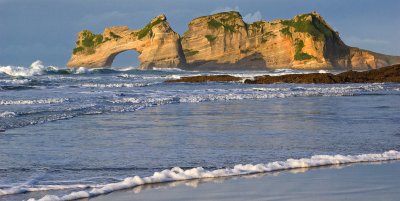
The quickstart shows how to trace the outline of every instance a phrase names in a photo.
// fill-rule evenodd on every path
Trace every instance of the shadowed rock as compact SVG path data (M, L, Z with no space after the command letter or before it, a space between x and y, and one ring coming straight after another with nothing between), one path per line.
M242 78L228 75L213 75L209 76L197 76L187 77L183 77L179 79L173 80L167 80L166 82L172 83L177 82L186 82L191 83L210 82L237 82L241 80L242 80Z
M349 71L342 73L336 75L328 73L297 74L293 74L278 76L270 76L268 75L255 77L254 80L249 79L245 80L245 84L261 84L284 83L312 84L327 84L350 83L365 83L388 82L400 82L400 65L391 66L382 68L363 72Z
M391 82L400 83L400 64L381 68L368 71L361 72L351 71L344 72L336 75L329 73L322 73L300 74L291 74L279 76L269 76L271 75L258 76L253 79L246 79L243 83L250 84L262 84L285 83L308 84L329 84L352 83L374 83ZM165 82L239 82L243 78L226 75L215 75L213 76L203 76L183 77L179 79L175 80L169 80Z

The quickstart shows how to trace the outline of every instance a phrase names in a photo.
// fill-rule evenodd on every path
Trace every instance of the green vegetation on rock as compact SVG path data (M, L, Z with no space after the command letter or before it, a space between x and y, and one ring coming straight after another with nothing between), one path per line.
M211 35L207 35L204 37L208 39L207 40L211 43L216 40L217 36Z
M294 28L296 32L308 33L309 34L316 39L320 41L335 37L335 33L327 26L323 20L317 17L313 14L305 14L294 18L296 19L282 21L282 24ZM285 28L280 31L286 35L289 35L288 31L290 30L287 28Z
M239 51L243 54L246 54L252 51L248 49L244 49L246 50L241 50Z
M79 38L79 40L75 42L77 46L73 49L73 54L78 54L76 53L82 52L86 54L91 54L95 52L94 48L98 45L104 42L103 40L103 36L100 34L94 34L90 31L88 30L84 30L80 33Z
M185 56L186 56L188 57L193 56L199 53L199 51L189 49L185 49L184 52Z
M292 33L290 32L290 28L288 27L286 27L282 29L281 28L280 32L285 35L291 37L292 37Z
M138 37L138 39L141 39L148 35L151 31L153 27L161 23L162 21L163 23L163 19L159 17L155 20L149 23L142 29L136 33Z
M263 21L255 21L257 22L253 22L253 23L248 25L249 29L250 28L254 27L259 30L263 28L263 25L266 23Z
M110 31L109 33L112 38L116 40L120 39L122 37Z
M273 32L269 31L270 32L267 32L263 34L261 42L264 43L266 43L268 40L268 38L276 36Z
M208 26L209 28L218 29L222 27L224 27L224 30L232 33L235 32L236 19L241 18L241 15L237 12L223 12L225 13L220 13L213 16L214 18L209 21L208 22Z
M217 14L217 15L223 23L227 23L231 22L236 19L241 18L241 16L239 12L233 11L231 12L225 12Z
M296 40L295 43L295 57L294 55L295 60L300 60L298 61L313 59L311 58L316 58L306 53L302 52L302 50L304 47L304 42L301 40Z
M235 26L233 25L224 25L224 30L226 31L230 31L231 33L235 32Z
M208 22L208 24L209 28L213 28L217 29L223 26L223 24L222 23L217 21L218 20L212 19Z
M84 50L84 48L79 46L79 47L74 48L73 50L73 54L75 54Z

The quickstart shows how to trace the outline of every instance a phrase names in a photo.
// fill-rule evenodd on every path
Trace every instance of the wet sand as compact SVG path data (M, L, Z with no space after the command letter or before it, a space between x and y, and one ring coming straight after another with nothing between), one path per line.
M395 162L381 163L356 164L345 166L336 166L278 172L266 174L260 174L245 176L216 179L198 180L152 185L142 186L122 191L118 191L104 196L96 197L89 200L96 201L105 201L146 200L150 201L163 200L175 200L179 201L194 200L215 200L219 201L226 200L234 201L245 200L290 200L303 201L322 200L327 201L350 200L377 201L375 200L397 201L399 197L398 192L398 187L400 184L400 162L396 161Z

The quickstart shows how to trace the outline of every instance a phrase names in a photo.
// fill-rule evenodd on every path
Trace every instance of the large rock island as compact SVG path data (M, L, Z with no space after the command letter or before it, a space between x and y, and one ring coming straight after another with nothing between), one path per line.
M124 51L133 50L140 53L139 59L141 63L140 69L150 69L154 67L163 68L179 68L191 70L226 70L239 69L243 70L277 68L310 69L331 69L335 68L359 70L373 69L394 64L400 63L400 57L385 55L347 46L340 38L338 33L330 27L319 14L314 12L296 16L290 20L259 21L251 24L245 23L239 12L224 12L212 15L196 18L189 23L189 29L182 37L172 30L165 16L161 15L155 18L141 30L131 30L127 27L114 27L106 28L102 34L97 35L87 30L80 32L71 59L66 66L73 67L87 67L91 68L110 67L115 56Z

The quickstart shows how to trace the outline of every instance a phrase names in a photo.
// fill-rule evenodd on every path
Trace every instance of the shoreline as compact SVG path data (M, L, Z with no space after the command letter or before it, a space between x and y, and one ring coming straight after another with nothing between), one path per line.
M351 164L335 166L327 166L315 168L307 168L241 176L212 179L202 179L186 181L180 181L161 184L146 185L124 190L114 192L109 194L96 197L89 199L95 201L116 200L114 201L137 200L236 200L320 200L323 198L325 200L379 200L378 198L385 200L397 200L397 192L396 188L400 183L395 179L400 173L396 172L400 165L400 161L389 161L391 162L375 163Z
M385 82L400 83L400 64L396 64L398 65L389 66L377 69L366 71L359 72L355 71L347 71L339 74L325 73L296 74L291 74L276 76L265 75L263 76L257 76L252 79L247 79L243 80L241 77L237 77L228 75L208 75L196 76L182 77L178 79L164 81L167 83L191 83L214 82L242 82L246 84L267 84L282 83L305 84L335 84L358 83L381 83Z
M326 155L315 155L309 158L293 159L288 159L285 161L277 161L264 164L260 164L254 165L250 164L244 165L240 164L236 165L232 168L227 168L212 170L206 170L200 167L185 170L178 167L173 168L170 170L164 170L160 172L156 172L151 176L141 178L138 176L125 178L123 181L115 183L111 183L97 187L95 187L87 191L85 190L75 191L61 197L54 195L48 195L38 200L79 200L85 198L95 198L101 196L103 197L109 194L121 191L121 190L141 188L148 186L169 184L176 182L192 182L194 181L222 179L240 177L251 177L256 176L259 174L273 174L290 171L299 172L316 168L342 167L347 165L358 164L384 163L399 160L399 152L393 150L378 154L344 155L336 155L332 156ZM35 201L33 198L28 201Z

